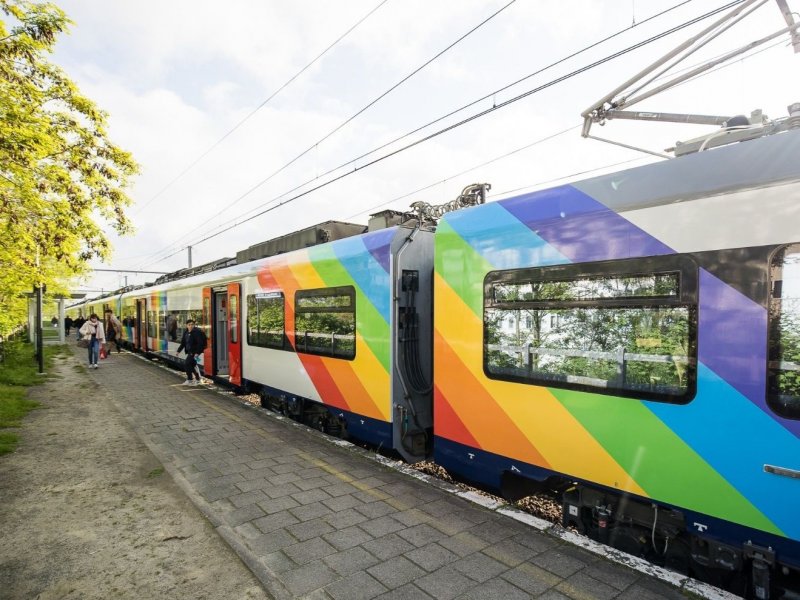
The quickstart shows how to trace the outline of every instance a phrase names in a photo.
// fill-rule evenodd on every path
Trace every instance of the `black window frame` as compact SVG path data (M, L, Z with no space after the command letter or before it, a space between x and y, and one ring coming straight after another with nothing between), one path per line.
M357 330L356 307L356 295L354 286L338 286L333 287L297 290L294 297L294 320L295 350L299 353L322 356L343 360L353 361L356 356L356 336ZM323 351L313 348L309 349L301 339L301 333L298 329L298 320L301 314L313 314L314 313L345 313L353 315L353 346L352 355L344 355ZM349 298L349 306L322 306L300 307L303 298L317 298L326 296L343 296Z
M248 346L274 349L286 351L293 351L286 335L286 307L285 296L283 292L263 292L246 295L247 317L245 324L247 332L246 338ZM258 318L261 308L259 300L279 300L280 304L280 312L282 319L281 343L262 341L261 332L259 327L256 328L257 338L253 339L250 326L251 318L255 319L258 324ZM254 315L251 310L252 306L251 302L255 304L256 310Z
M697 389L698 297L699 267L690 255L670 255L535 267L491 271L484 277L482 360L484 375L490 379L546 387L574 390L599 395L607 395L675 404L687 404L695 397ZM558 310L574 308L630 308L635 309L660 307L678 307L688 309L688 360L686 392L680 395L667 394L616 387L601 387L581 383L492 372L489 367L487 310L494 309L509 310L531 308ZM581 279L640 276L646 277L671 273L678 273L678 296L644 296L561 301L549 300L499 302L494 300L494 285L500 284L535 282L557 282Z
M800 420L800 407L792 408L788 407L777 398L781 395L777 381L779 368L777 368L783 357L780 352L778 324L781 313L774 310L774 303L776 288L775 270L773 266L776 258L780 255L784 257L789 249L795 248L796 252L800 253L800 242L781 244L770 255L768 264L769 282L768 315L768 323L767 327L768 335L767 345L766 384L766 402L772 412L784 418L794 420ZM783 289L783 277L782 276L780 288L781 294Z

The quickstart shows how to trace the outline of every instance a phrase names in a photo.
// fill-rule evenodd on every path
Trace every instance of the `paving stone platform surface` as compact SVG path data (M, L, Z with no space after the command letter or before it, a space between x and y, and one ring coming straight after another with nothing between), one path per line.
M682 599L686 597L678 588L617 564L371 459L363 449L333 443L315 432L267 414L213 388L181 386L182 374L157 367L135 354L115 354L85 376L99 379L120 411L177 482L275 598L357 600L380 599L497 599L538 598L549 600L617 599L621 600Z

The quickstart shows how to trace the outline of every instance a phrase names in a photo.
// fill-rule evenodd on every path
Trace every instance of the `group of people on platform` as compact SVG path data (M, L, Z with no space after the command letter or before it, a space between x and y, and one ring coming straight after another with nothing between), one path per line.
M89 368L98 369L98 361L102 354L107 357L111 352L111 343L115 344L117 353L121 352L120 342L122 335L123 324L113 313L112 309L106 309L104 322L100 320L97 314L93 313L86 320L80 316L73 321L69 316L65 320L65 327L68 333L73 325L78 329L78 339L87 342ZM201 329L195 327L194 320L188 319L186 324L177 353L186 352L185 366L186 380L183 385L198 385L202 383L202 379L197 361L197 357L203 353L207 345L207 337Z

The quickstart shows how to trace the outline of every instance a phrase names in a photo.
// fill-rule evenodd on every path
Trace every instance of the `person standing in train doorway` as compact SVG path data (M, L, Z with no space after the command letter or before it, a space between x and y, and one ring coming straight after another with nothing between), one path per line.
M185 365L186 380L182 385L198 385L202 382L197 367L196 357L201 354L205 350L207 343L207 339L204 333L199 329L194 327L194 321L190 319L186 323L186 329L183 334L181 343L177 350L178 354L185 349L186 354Z
M103 325L96 314L92 313L89 318L81 327L79 332L88 343L88 348L89 368L98 369L98 364L99 352L100 344L105 344L105 334Z

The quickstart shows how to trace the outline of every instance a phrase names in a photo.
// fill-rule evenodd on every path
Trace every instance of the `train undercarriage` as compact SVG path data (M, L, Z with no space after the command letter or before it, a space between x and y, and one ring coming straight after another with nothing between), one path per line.
M347 425L345 419L332 415L324 405L318 402L308 401L302 398L290 397L283 395L278 396L270 394L266 389L262 388L258 392L262 407L290 418L324 433L347 440Z
M562 526L574 529L592 539L652 563L690 576L741 596L761 600L800 600L800 571L781 563L773 548L760 546L747 542L737 547L692 532L685 516L681 511L664 507L627 496L610 493L584 485L573 485L562 492L563 517Z

